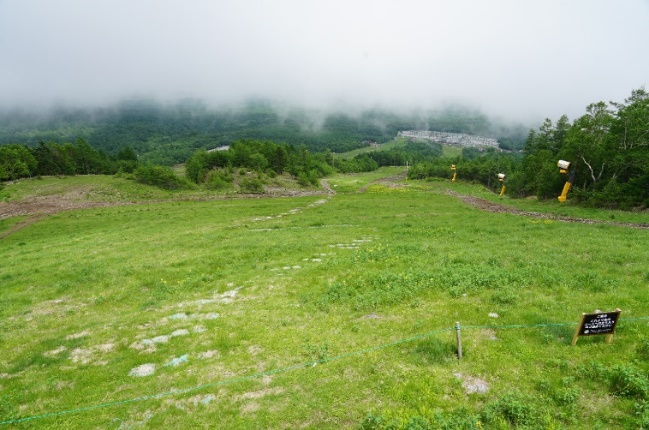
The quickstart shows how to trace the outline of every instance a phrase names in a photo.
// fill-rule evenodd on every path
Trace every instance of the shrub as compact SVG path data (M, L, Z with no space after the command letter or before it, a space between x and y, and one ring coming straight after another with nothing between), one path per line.
M134 171L135 178L138 182L159 187L165 189L171 190L178 189L189 188L190 184L184 179L177 176L171 168L152 164L147 164L139 167Z
M220 190L228 188L232 186L233 178L231 174L226 170L222 170L212 170L207 174L206 183L206 188L214 190Z
M264 189L262 181L257 178L243 178L239 183L241 191L254 194L263 193Z
M311 185L311 183L308 176L304 173L300 173L298 176L298 177L297 181L300 186L306 187Z

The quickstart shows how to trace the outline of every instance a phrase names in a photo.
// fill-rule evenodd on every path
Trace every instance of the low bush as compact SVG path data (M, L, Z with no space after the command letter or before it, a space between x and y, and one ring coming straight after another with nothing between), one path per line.
M182 189L190 188L192 186L186 180L177 176L173 170L168 167L150 164L138 166L134 173L136 181L146 184L169 190Z
M241 191L247 193L259 194L264 192L263 182L257 178L244 178L239 182L239 186Z
M227 188L232 187L233 177L227 170L219 169L208 171L205 185L208 189L215 190L222 190Z

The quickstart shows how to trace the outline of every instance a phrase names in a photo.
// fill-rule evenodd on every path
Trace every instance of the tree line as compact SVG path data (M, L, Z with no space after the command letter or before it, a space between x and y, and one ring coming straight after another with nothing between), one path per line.
M566 180L572 179L571 200L583 205L624 209L649 207L649 93L643 88L631 91L631 96L620 102L600 102L589 104L584 115L571 122L565 115L554 122L547 118L539 128L530 130L522 154L502 154L494 150L478 153L476 149L464 148L461 157L419 163L409 171L412 178L447 177L451 175L450 164L456 164L460 178L476 181L491 187L498 187L495 177L499 173L506 173L508 193L515 197L536 196L541 199L557 198ZM565 160L571 163L570 168L566 175L559 174L558 160Z
M138 164L138 159L133 149L127 146L123 148L114 156L110 156L101 150L97 150L80 137L73 143L40 142L34 147L18 144L0 146L0 180L13 180L25 177L57 175L96 174L113 174L119 171L133 172Z

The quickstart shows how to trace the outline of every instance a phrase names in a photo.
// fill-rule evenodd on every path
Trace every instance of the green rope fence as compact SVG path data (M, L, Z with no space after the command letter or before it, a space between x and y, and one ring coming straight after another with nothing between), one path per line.
M369 353L375 351L426 338L439 333L454 331L456 327L448 327L392 342L358 350L323 359L306 362L272 370L200 385L183 389L177 389L166 392L98 404L72 409L0 421L0 425L16 424L36 420L80 413L105 408L150 400L198 391L241 381L251 380L304 368L312 367L319 364L323 364ZM462 326L462 330L473 329L514 329L578 325L577 321L568 323L550 323L526 325L484 325ZM642 321L649 320L649 316L641 317L620 319L620 323L625 322Z

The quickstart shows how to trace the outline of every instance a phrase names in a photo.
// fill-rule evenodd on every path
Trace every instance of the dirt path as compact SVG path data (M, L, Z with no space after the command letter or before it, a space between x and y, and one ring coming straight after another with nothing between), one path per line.
M405 185L395 182L400 182L406 179L406 172L393 176L377 179L368 183L368 184L360 188L356 193L363 193L371 186L376 184L380 184L390 188L397 188L402 187Z
M335 194L335 192L329 185L327 180L326 179L322 179L321 181L321 185L326 192L333 194Z
M571 217L535 212L523 211L479 198L460 194L454 191L446 189L446 194L456 197L469 204L481 210L496 213L506 213L544 219L566 222L589 224L600 224L627 227L643 229L649 229L649 224L641 223L629 223L606 221Z

